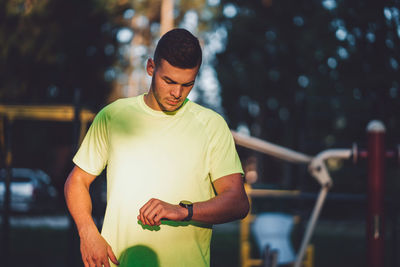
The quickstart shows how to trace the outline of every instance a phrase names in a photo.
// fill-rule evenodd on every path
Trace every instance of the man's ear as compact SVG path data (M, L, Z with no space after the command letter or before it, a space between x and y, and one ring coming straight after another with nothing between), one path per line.
M155 68L155 63L153 59L149 58L147 61L146 69L149 76L153 76Z

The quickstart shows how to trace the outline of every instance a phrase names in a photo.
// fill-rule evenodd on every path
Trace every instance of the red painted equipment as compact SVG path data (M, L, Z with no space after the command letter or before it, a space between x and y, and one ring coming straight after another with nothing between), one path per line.
M384 267L384 237L385 227L384 208L385 180L384 176L385 164L385 135L386 129L382 122L378 121L372 121L367 125L368 145L368 198L367 221L367 267Z

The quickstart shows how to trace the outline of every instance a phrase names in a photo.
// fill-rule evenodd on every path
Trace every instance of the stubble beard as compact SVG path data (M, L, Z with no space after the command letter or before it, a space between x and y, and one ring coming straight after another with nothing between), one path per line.
M174 108L170 109L165 106L162 102L162 99L160 95L159 96L156 89L155 91L155 87L154 76L152 79L151 86L151 90L154 97L154 98L158 104L161 110L161 111L166 112L173 112L177 110L181 107L181 105L177 106Z

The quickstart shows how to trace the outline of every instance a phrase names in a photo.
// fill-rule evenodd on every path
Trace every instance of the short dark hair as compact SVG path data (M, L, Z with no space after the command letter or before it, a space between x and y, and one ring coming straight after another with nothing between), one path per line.
M160 63L161 59L165 59L170 64L174 66L180 68L194 68L201 65L202 61L202 51L198 39L188 31L184 29L178 28L169 31L162 36L157 45L155 51L154 56L154 60L157 67Z

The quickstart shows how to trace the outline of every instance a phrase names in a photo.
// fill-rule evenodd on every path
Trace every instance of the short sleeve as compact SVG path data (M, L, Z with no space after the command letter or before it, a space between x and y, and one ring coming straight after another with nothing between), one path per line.
M78 151L74 157L73 162L79 167L85 171L93 175L99 175L105 167L107 163L108 155L108 139L107 116L106 109L103 109L97 114L86 135Z
M211 137L210 145L211 143L210 164L210 177L213 182L217 179L230 174L239 173L243 174L242 166L236 149L234 140L229 128L224 119L220 115L219 114L212 124L212 127L210 127L211 132L210 139Z

